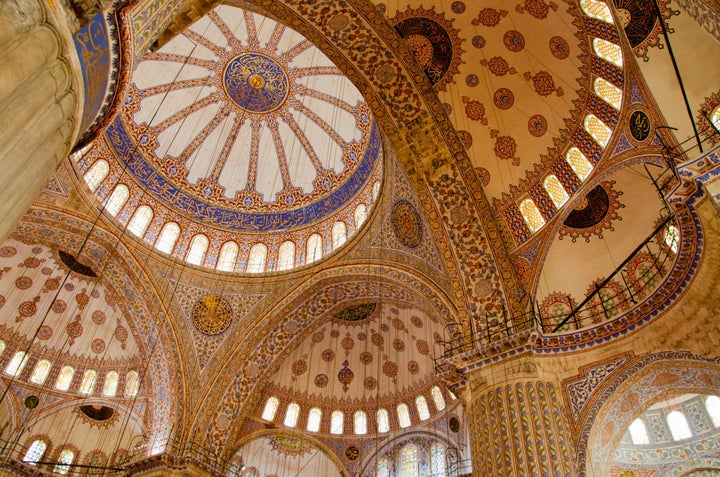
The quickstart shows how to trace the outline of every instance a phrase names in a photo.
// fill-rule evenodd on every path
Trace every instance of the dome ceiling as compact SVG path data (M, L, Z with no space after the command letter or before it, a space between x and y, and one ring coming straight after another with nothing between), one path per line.
M232 6L220 5L157 51L148 53L138 60L119 115L106 127L104 144L95 144L80 162L80 168L86 172L98 157L109 160L109 177L94 191L103 199L111 194L118 183L128 187L131 199L118 216L121 222L127 222L140 203L148 205L160 222L175 221L182 230L209 235L219 244L232 239L246 248L260 241L269 245L292 239L300 246L312 232L329 237L334 222L346 221L349 237L360 226L351 220L357 206L371 207L373 186L381 180L382 156L380 133L358 90L323 53L297 32L270 19ZM151 224L146 241L154 242L159 232Z

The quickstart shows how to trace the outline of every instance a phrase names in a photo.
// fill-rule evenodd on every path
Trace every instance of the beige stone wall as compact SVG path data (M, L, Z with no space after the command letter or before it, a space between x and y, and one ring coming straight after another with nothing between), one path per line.
M82 104L81 74L77 62L73 60L74 49L64 10L53 11L48 3L38 0L11 0L0 2L0 171L0 240L4 239L33 201L63 158L67 156L77 136Z

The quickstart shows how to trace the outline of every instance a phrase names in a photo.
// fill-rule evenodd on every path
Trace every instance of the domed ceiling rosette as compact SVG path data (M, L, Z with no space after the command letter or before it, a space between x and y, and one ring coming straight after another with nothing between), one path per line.
M140 58L127 89L122 110L106 130L106 140L115 159L110 174L131 176L137 188L155 199L152 209L165 208L168 212L154 215L178 216L232 234L232 239L250 244L258 242L257 237L243 239L243 234L263 234L264 242L280 242L288 237L267 240L269 234L284 234L289 231L313 227L315 232L329 231L335 221L346 219L360 202L371 206L372 186L381 179L382 153L379 131L359 91L326 56L299 33L268 18L226 5L217 7L163 47Z

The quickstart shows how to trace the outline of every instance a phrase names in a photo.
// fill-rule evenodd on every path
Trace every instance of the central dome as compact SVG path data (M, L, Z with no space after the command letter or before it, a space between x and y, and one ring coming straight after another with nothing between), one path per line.
M97 141L78 164L86 176L97 161L106 161L108 173L95 190L101 200L110 199L105 209L133 232L162 251L194 263L230 271L264 272L285 270L314 262L342 246L361 226L377 198L382 178L382 148L379 130L361 94L332 61L297 31L268 18L232 6L220 5L162 47L139 58L119 113L104 130L105 141ZM262 264L250 266L254 246L265 246ZM234 251L230 265L220 249L227 244ZM191 250L196 235L203 246L201 255ZM171 241L163 234L166 226L172 228ZM294 251L292 258L282 255L279 249ZM141 227L134 218L142 210ZM121 200L114 193L121 188Z

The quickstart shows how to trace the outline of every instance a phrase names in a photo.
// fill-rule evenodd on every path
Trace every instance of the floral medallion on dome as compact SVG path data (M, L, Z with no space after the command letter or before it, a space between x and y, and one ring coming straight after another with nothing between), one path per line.
M453 27L452 21L446 20L443 14L436 13L434 9L426 10L421 7L417 9L409 9L404 12L398 12L391 22L400 36L407 42L410 49L432 84L438 91L445 91L447 84L453 83L453 76L459 72L463 50L460 45L463 40L459 37L459 30Z
M636 56L648 61L647 53L650 47L658 47L662 32L662 28L658 20L655 5L655 0L613 0L620 20ZM669 5L671 0L659 0L657 3L664 21L681 12L673 11Z
M588 243L593 235L603 238L603 230L614 231L613 221L622 219L618 212L625 205L620 203L618 199L623 193L614 189L615 181L604 181L589 192L575 207L565 220L559 230L559 240L568 234L574 243L581 235Z
M350 385L354 378L354 373L350 368L348 360L343 361L343 368L339 371L337 376L339 381L343 386L343 391L346 392L348 391Z
M422 240L423 232L423 228L420 215L410 202L404 200L400 200L393 205L391 216L391 221L395 235L400 243L409 248L415 248L419 246Z
M276 61L269 57L258 53L244 53L232 59L225 68L223 76L223 85L229 98L242 109L254 113L268 113L280 107L285 101L288 96L289 88L289 83L287 75L283 69Z
M213 295L207 295L196 302L192 311L192 321L197 330L206 335L217 335L225 331L229 326L233 318L233 310L228 301L221 297Z

